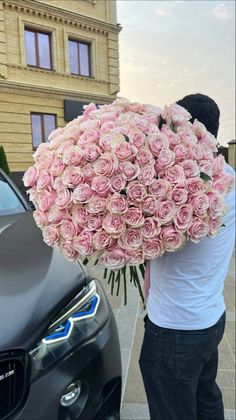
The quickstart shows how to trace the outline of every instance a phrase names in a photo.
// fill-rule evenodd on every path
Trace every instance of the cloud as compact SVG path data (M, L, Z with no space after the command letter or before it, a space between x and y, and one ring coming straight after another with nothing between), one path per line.
M212 11L212 16L217 19L225 20L230 18L230 16L229 12L227 8L224 4L225 3L221 3L217 5L216 5Z

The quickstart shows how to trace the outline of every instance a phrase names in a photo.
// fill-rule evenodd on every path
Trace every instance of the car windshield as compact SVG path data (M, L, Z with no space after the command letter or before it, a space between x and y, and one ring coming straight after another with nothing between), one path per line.
M8 183L3 177L0 173L0 216L3 215L7 215L21 213L25 211L26 211L23 205L18 197L14 191Z

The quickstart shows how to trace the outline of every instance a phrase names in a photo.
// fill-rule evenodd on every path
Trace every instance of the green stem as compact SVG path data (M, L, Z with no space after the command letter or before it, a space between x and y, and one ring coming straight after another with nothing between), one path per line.
M116 277L116 281L118 284L117 285L117 289L116 296L120 295L119 294L120 285L120 281L121 271L119 270Z
M106 279L108 271L107 267L106 269L105 267L104 274L103 278Z
M143 303L144 303L144 298L141 285L140 286L140 282L138 272L136 267L134 267L134 271L137 285L139 292L141 298Z

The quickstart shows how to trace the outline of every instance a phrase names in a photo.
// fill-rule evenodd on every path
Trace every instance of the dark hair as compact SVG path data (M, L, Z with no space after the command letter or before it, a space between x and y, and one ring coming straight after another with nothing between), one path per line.
M214 100L207 96L199 93L195 94L191 94L186 96L182 99L177 101L177 104L183 107L191 114L192 118L190 121L193 122L195 118L200 122L204 124L208 131L216 137L218 132L219 126L220 111L217 105Z

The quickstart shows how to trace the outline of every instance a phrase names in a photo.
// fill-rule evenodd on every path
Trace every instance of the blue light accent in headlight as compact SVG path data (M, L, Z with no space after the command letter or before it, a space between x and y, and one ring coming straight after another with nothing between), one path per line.
M96 314L99 304L100 300L100 296L97 294L95 294L92 299L81 308L82 309L71 316L71 317L57 328L56 328L54 332L47 336L42 339L43 344L52 344L68 339L73 329L73 324L83 319L89 318L94 316Z

